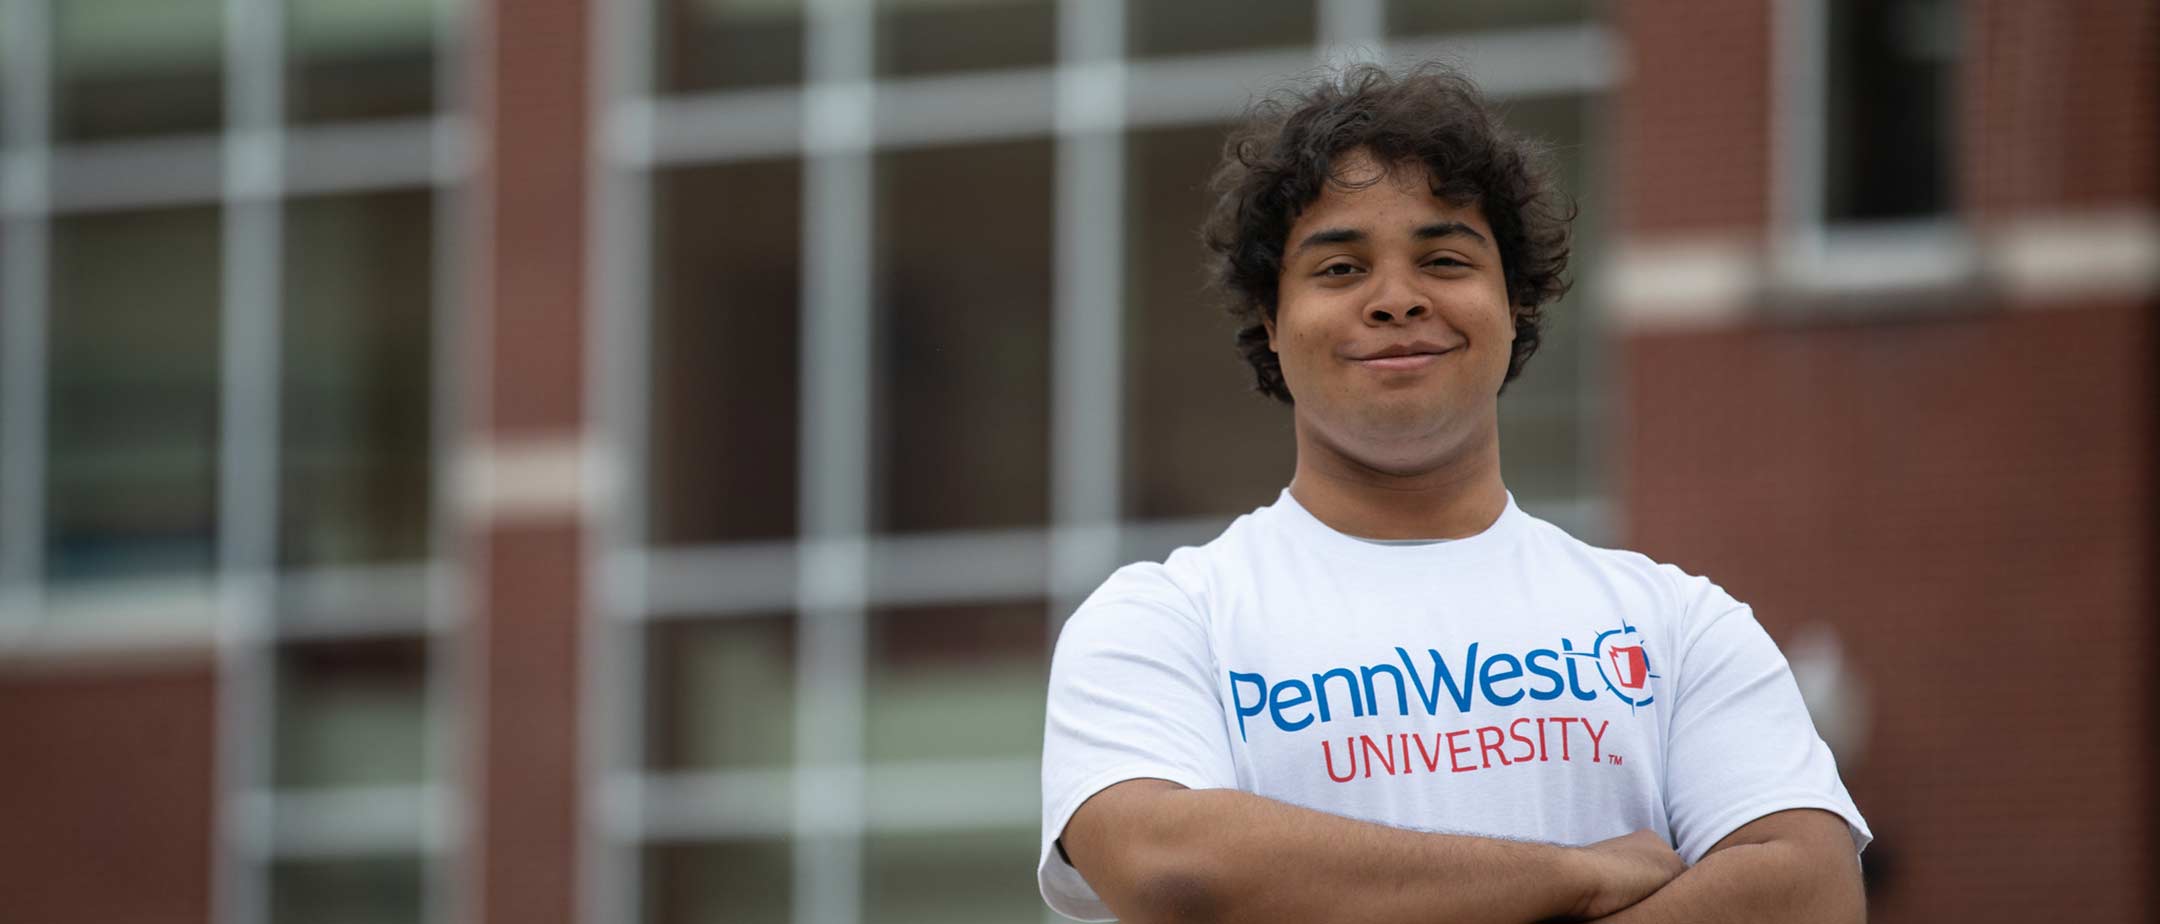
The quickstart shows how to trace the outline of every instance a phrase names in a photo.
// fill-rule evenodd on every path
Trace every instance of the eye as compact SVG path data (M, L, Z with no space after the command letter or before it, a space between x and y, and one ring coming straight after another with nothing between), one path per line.
M1427 266L1440 266L1453 268L1460 267L1467 267L1469 264L1451 257L1444 256L1437 257L1427 262Z
M1358 268L1353 264L1344 262L1329 264L1323 267L1315 274L1321 276L1345 276L1357 272Z

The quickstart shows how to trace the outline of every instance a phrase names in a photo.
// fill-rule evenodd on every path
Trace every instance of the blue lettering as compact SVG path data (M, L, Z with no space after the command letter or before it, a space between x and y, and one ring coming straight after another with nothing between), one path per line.
M1379 701L1376 694L1374 680L1375 676L1383 672L1392 676L1397 687L1399 710L1403 716L1409 716L1406 686L1401 672L1391 665L1377 664L1360 668L1365 688L1365 698L1373 712L1377 713Z
M1309 689L1303 681L1293 679L1283 681L1275 685L1269 693L1271 718L1279 728L1287 732L1294 732L1302 729L1313 723L1313 716L1308 715L1294 722L1286 721L1282 710L1311 701L1312 697ZM1295 697L1286 699L1283 695L1285 691L1294 688L1296 692Z
M1229 675L1233 698L1233 703L1238 719L1241 740L1247 740L1245 734L1245 718L1259 714L1265 708L1267 687L1263 676L1256 673L1243 673L1231 671ZM1260 695L1260 700L1247 707L1238 696L1238 685L1241 681L1253 684Z
M1541 701L1550 701L1561 696L1565 688L1563 678L1558 671L1550 667L1540 666L1539 661L1541 656L1548 661L1559 659L1559 654L1549 649L1537 649L1528 653L1525 660L1529 672L1552 681L1549 688L1528 690L1528 695L1533 699Z
M1571 657L1566 659L1566 671L1571 693L1579 700L1588 701L1596 699L1595 693L1584 689L1581 685L1577 669L1579 659ZM1568 639L1562 639L1562 646L1565 651L1572 652L1572 644Z
M1468 711L1475 687L1474 666L1477 660L1478 643L1472 642L1467 649L1463 671L1466 685L1459 685L1436 649L1427 649L1433 660L1436 677L1445 684L1460 713ZM1438 683L1428 689L1406 650L1398 646L1396 650L1429 715L1436 714L1440 689Z
M1494 684L1498 681L1512 680L1522 676L1523 672L1517 659L1513 655L1497 654L1487 660L1480 669L1480 680L1486 699L1496 706L1510 706L1521 700L1524 694L1521 690L1505 694L1495 693ZM1500 670L1494 669L1504 663L1504 668Z
M1325 679L1340 676L1345 682L1352 704L1354 716L1364 716L1366 711L1357 687L1357 678L1348 668L1338 668L1312 675L1313 687L1316 695L1320 721L1325 722L1332 720L1325 685Z

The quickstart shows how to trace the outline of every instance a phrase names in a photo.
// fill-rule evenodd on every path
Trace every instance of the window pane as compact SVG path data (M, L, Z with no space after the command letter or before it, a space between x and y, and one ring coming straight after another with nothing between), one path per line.
M803 80L804 13L802 0L657 0L655 30L655 91L661 93L692 92L797 83Z
M1046 0L878 0L878 72L885 75L906 75L955 70L1045 66L1056 57L1055 4Z
M1288 407L1252 392L1253 374L1234 345L1235 326L1208 287L1207 253L1196 233L1209 204L1203 185L1215 166L1226 128L1210 127L1133 133L1128 140L1125 427L1123 492L1126 517L1142 519L1238 513L1272 502L1291 477L1295 454Z
M1585 402L1585 364L1600 344L1595 317L1597 281L1590 275L1598 260L1602 205L1591 183L1590 159L1585 151L1590 104L1573 97L1513 101L1506 110L1507 127L1552 145L1552 162L1561 188L1575 197L1581 213L1573 224L1569 275L1575 284L1568 296L1544 308L1546 318L1539 349L1516 380L1508 385L1499 402L1503 474L1509 489L1522 501L1577 500L1599 492L1587 429L1598 411Z
M797 628L793 617L781 616L737 616L652 624L648 629L648 767L656 771L785 766L793 762Z
M1135 57L1275 47L1309 45L1316 39L1315 0L1182 0L1178 2L1144 2L1127 5L1129 54Z
M789 537L796 530L800 330L800 163L787 161L710 166L657 172L654 179L651 466L648 502L652 542L666 544Z
M281 561L292 567L419 558L426 554L429 507L433 253L432 195L421 190L294 200L286 209L281 414Z
M419 639L380 639L360 641L313 642L288 645L279 652L275 762L275 778L281 787L410 784L426 781L426 645Z
M213 564L219 404L219 221L216 209L196 208L62 217L53 221L49 357L47 574L57 580L208 569Z
M1040 753L1050 646L1043 602L1017 604L915 607L875 610L870 614L866 757L872 760L956 759L1017 756Z
M271 918L279 924L413 924L424 919L425 870L419 858L404 856L278 862L270 874Z
M645 849L645 913L642 920L654 924L790 924L794 862L790 845L785 841L765 840L655 846Z
M1389 0L1387 7L1387 26L1390 34L1400 36L1459 33L1481 30L1526 28L1564 25L1581 22L1602 12L1603 4L1594 0L1449 0L1443 3L1430 0Z
M875 529L899 531L1036 525L1047 520L1051 265L1052 146L1044 140L881 154L877 159L877 375L873 389L877 488L872 520Z
M1046 916L1033 874L1038 846L1035 828L897 835L874 835L865 839L864 856L863 920L869 924L1003 924L1041 920Z
M1834 1L1828 4L1829 71L1827 108L1826 217L1832 220L1861 220L1912 217L1942 212L1949 207L1952 91L1959 41L1956 4L1943 0L1893 0L1889 2Z
M218 0L68 0L52 4L54 88L53 138L60 142L100 140L129 135L215 131L221 127L223 112L222 56L223 4Z
M435 106L435 30L438 4L457 0L287 0L286 18L289 62L286 92L287 117L294 123L425 115Z

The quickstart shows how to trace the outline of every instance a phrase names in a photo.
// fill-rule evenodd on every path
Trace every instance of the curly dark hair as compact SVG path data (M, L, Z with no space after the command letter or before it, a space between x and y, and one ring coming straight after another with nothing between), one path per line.
M1362 147L1380 164L1422 163L1432 178L1432 193L1457 207L1477 203L1495 234L1517 332L1502 391L1539 347L1545 305L1565 293L1574 204L1558 187L1546 162L1547 146L1508 130L1469 78L1445 64L1425 63L1398 76L1375 64L1357 64L1321 77L1310 87L1285 91L1255 103L1225 144L1222 161L1209 185L1215 201L1200 232L1214 258L1212 279L1240 326L1235 341L1256 374L1256 390L1286 403L1294 402L1261 321L1275 318L1282 261L1290 229L1301 212L1320 197L1336 158Z

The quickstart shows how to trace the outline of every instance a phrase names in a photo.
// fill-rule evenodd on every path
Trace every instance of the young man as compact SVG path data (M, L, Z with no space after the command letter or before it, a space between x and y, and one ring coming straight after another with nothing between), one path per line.
M1118 570L1074 615L1059 638L1048 691L1040 890L1053 909L1080 920L1189 921L1530 922L1543 920L1848 922L1865 918L1857 855L1871 837L1814 730L1784 660L1747 608L1709 581L1633 553L1593 548L1519 509L1501 481L1496 401L1536 348L1542 306L1564 291L1568 213L1527 143L1506 133L1464 77L1433 67L1399 77L1357 66L1296 97L1264 104L1227 150L1206 235L1244 327L1239 339L1263 392L1291 405L1298 453L1293 481L1274 503L1238 519L1210 544Z

